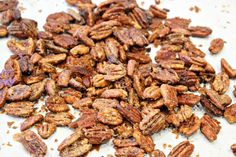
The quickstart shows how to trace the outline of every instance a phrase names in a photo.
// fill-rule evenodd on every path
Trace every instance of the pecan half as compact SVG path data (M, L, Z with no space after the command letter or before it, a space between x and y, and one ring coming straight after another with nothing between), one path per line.
M114 131L115 136L117 136L119 138L128 138L132 136L133 134L133 127L130 123L126 122L122 123L121 125L117 126L113 129Z
M67 87L71 78L72 72L69 70L65 70L63 71L59 74L57 82L58 86L65 87Z
M208 115L205 114L201 119L201 128L200 126L201 131L207 139L211 142L217 139L217 135L219 132L221 128L220 123L221 122L219 122Z
M219 94L223 94L228 90L230 82L229 79L228 75L225 73L220 73L216 75L214 80L212 84L212 86L213 90L217 91Z
M200 101L201 97L197 95L190 93L183 93L185 94L178 95L178 104L183 105L193 106L198 104Z
M42 138L46 139L50 137L56 130L56 125L53 123L46 123L44 124L40 124L37 128L38 133Z
M71 36L67 34L60 34L62 35L57 35L53 37L53 39L56 45L60 46L66 49L72 48L77 45L77 41Z
M47 98L46 103L47 108L52 112L64 112L69 110L69 108L65 101L62 97L55 95L56 96L51 96Z
M56 95L57 91L57 87L55 81L51 79L47 81L45 87L45 89L49 96L51 96Z
M222 71L224 71L229 77L230 78L236 78L236 70L232 68L232 67L223 57L221 60L221 67Z
M155 17L162 18L163 19L167 18L167 12L164 10L162 10L158 8L154 5L151 5L149 9L149 10L154 16Z
M6 26L4 26L0 25L0 38L5 37L8 35L8 31Z
M31 85L30 87L32 90L32 92L29 98L30 101L33 101L39 99L44 91L45 91L45 88L46 80L39 82Z
M235 104L231 105L231 106L226 108L224 114L225 119L230 123L236 123L236 104Z
M234 154L236 155L236 144L232 144L234 145L231 145L231 149Z
M32 102L22 101L20 102L14 102L6 105L5 108L6 113L9 115L20 117L29 117L34 111L34 104Z
M147 99L151 99L155 100L160 98L161 96L160 88L157 86L151 86L146 88L145 88L143 92L143 97Z
M100 110L99 111L97 115L97 117L98 121L99 121L105 124L112 125L118 125L122 123L123 121L123 119L121 115L118 111L119 110L117 110L113 108L104 108Z
M0 90L0 108L2 108L4 106L7 99L7 93L8 89L6 88L4 88Z
M215 38L217 39L213 39L210 44L209 51L213 54L217 54L218 53L223 49L224 45L224 40L220 38Z
M166 84L162 84L160 88L161 93L163 97L164 103L167 107L170 110L174 110L172 109L178 105L178 103L177 93L174 87Z
M88 108L92 106L93 101L90 97L87 97L83 98L74 102L72 105L74 108L79 109Z
M178 76L176 72L172 69L165 69L157 68L156 70L155 68L152 74L153 78L157 79L157 80L162 82L164 83L173 84L178 82L178 80L179 82L181 77Z
M65 126L69 125L74 117L73 115L67 112L53 113L49 113L51 112L47 113L45 117L45 121L49 123L54 123L58 126Z
M25 131L21 133L18 133L14 135L14 140L15 140L21 143L29 153L33 156L45 156L47 152L47 147L46 145L37 134L32 131L28 130Z
M28 129L34 125L35 124L43 120L43 115L39 114L37 115L35 115L28 118L21 124L20 130L23 131L27 130Z
M144 157L144 151L141 149L137 147L123 147L125 148L120 148L116 149L115 155L118 157Z
M116 108L119 104L119 102L115 99L110 99L98 98L96 99L95 99L92 105L93 107L94 108L98 110L101 110L107 108Z
M204 38L208 36L212 33L212 29L208 27L198 26L192 26L190 27L189 28L190 33L191 31L191 36L195 37L199 37Z
M106 98L115 98L126 99L127 97L128 96L126 91L121 89L108 89L104 91L101 95L101 97Z
M197 116L193 115L191 117L184 122L181 123L179 128L179 132L183 134L187 137L188 137L195 133L200 127L201 122L199 118Z
M158 150L155 150L150 153L150 157L167 157L165 155L161 150L157 149Z
M26 54L30 54L30 55L34 53L36 46L34 40L31 38L29 38L25 40L20 40L12 39L7 42L7 45L8 47L11 51L12 52L15 54L21 54L19 53Z
M111 64L105 64L105 68L106 74L104 77L105 80L110 81L114 81L118 80L126 75L126 70L123 64L117 64L119 65Z
M64 98L65 102L69 104L72 104L77 101L82 97L82 93L81 92L71 88L68 88L64 90L60 92L59 91L59 95L63 98Z
M184 157L190 157L193 152L194 148L194 145L192 144L188 141L184 141L180 143L173 148L169 154L168 157L181 157L179 156Z
M5 10L16 8L18 4L18 1L16 0L2 0L4 1L0 1L0 12L7 11Z
M8 89L7 99L11 101L17 101L29 98L32 92L32 90L29 86L25 85L17 85L15 86L14 86Z
M114 139L113 142L114 146L119 147L131 147L136 146L139 144L134 140L136 139L131 138L129 139Z

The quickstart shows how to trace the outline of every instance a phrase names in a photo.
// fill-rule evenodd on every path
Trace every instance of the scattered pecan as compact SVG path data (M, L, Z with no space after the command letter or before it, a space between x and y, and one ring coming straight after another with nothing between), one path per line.
M127 97L127 92L125 90L119 89L108 89L104 91L101 95L101 97L106 98L115 98L126 99Z
M32 90L29 86L25 85L18 85L14 86L8 89L7 95L7 99L10 101L17 101L29 98L32 92Z
M43 58L38 62L42 64L44 63L57 64L65 60L66 58L66 54L58 54L56 55L49 55Z
M225 119L230 123L236 123L236 104L232 104L232 105L226 108L224 114Z
M125 67L121 64L115 65L117 64L105 64L105 68L104 66L106 73L105 77L104 75L104 80L110 81L114 81L118 80L126 75L126 71Z
M158 150L155 150L150 153L150 157L165 157L165 155L161 150L157 149Z
M126 122L122 123L121 125L117 126L112 130L114 130L114 134L119 138L128 138L132 136L133 134L133 127L130 123Z
M88 47L84 45L78 45L74 47L70 50L70 53L74 56L79 55L83 55L89 53L89 49L90 51L89 47Z
M198 130L200 127L201 122L199 118L197 116L193 115L191 117L184 122L180 124L179 131L179 132L183 134L187 137L191 136L193 134L198 131Z
M215 38L217 39L213 39L210 44L209 51L213 54L217 54L218 53L223 49L224 45L224 40L220 38Z
M159 81L163 82L164 83L168 83L173 84L178 82L178 80L179 82L181 77L179 77L177 73L172 69L165 69L157 68L157 70L156 68L154 72L153 70L152 76Z
M29 98L30 101L32 101L36 100L40 98L45 89L45 86L46 80L39 82L31 85L30 87L32 90L32 92Z
M58 45L66 49L72 48L73 47L77 45L77 41L71 36L66 34L61 34L63 35L58 35L53 37L53 39L56 45Z
M69 110L69 108L65 101L62 97L55 95L53 96L51 96L47 98L46 103L47 108L52 112L65 112Z
M19 41L21 40L12 39L7 42L7 45L10 50L15 54L23 53L28 54L33 54L33 53L35 50L35 43L33 39L31 38L26 39L28 40Z
M42 138L46 139L50 137L56 130L56 125L53 123L44 123L46 124L41 124L37 127L38 133Z
M193 152L194 148L194 145L192 144L188 141L184 141L180 143L173 148L169 154L168 157L180 157L178 156L185 157L190 157Z
M236 69L233 69L229 63L223 58L221 60L221 67L222 71L224 71L229 77L230 78L235 78L236 76Z
M58 126L65 126L69 125L74 117L71 113L66 112L54 113L49 113L51 112L47 113L45 117L45 121L49 123L54 123Z
M83 98L74 102L73 105L73 107L77 109L88 108L92 106L93 100L89 97L85 97L87 98Z
M196 37L204 38L208 36L212 33L212 29L208 27L198 26L193 26L189 27L189 29L190 33L191 31L191 36Z
M6 105L5 110L7 114L19 117L29 117L34 111L34 104L32 102L22 101L20 102L14 102Z
M116 149L115 155L118 157L122 157L126 156L133 157L144 157L144 151L141 149L137 147L123 147L125 148L120 148Z
M217 139L217 135L219 132L221 128L220 123L221 122L219 122L208 115L205 114L202 118L201 121L201 128L200 126L201 131L207 139L211 142Z
M49 80L47 80L45 87L45 89L49 96L51 96L56 95L57 91L57 87L55 81L51 79Z
M19 20L21 17L21 13L19 9L15 8L11 9L9 9L5 11L4 10L1 14L0 20L3 25L9 25L12 21L17 20Z
M29 153L33 156L45 156L47 151L47 147L46 145L37 134L32 131L28 130L25 131L21 133L18 133L14 135L14 140L15 140L21 143Z
M5 10L16 8L18 4L18 1L16 0L2 0L4 1L0 1L0 12L7 11Z
M69 89L66 89L60 92L59 95L64 98L64 100L67 102L65 103L72 104L77 101L82 97L82 93L81 92L71 88L67 88Z
M162 95L164 100L164 104L168 107L169 110L174 110L172 109L178 105L178 103L177 93L174 87L166 84L162 84L160 88L161 94Z
M151 5L149 9L150 12L156 17L164 19L167 18L167 12L164 10L162 10L158 8L154 5Z
M151 99L155 100L160 98L161 96L160 88L157 86L151 86L146 88L145 88L143 92L143 97L147 99Z
M21 125L20 130L23 131L27 130L28 129L35 124L43 120L43 115L39 114L38 115L34 115L26 119Z
M57 82L58 86L65 87L67 87L71 78L72 72L69 70L65 70L63 71L59 74Z
M123 121L123 119L121 115L118 111L119 110L117 110L113 108L104 108L98 112L97 117L98 121L99 121L105 124L112 125L118 125L122 123Z
M220 73L216 75L214 80L212 84L212 86L213 90L217 91L219 94L223 94L228 90L230 83L229 78L227 74L223 72Z

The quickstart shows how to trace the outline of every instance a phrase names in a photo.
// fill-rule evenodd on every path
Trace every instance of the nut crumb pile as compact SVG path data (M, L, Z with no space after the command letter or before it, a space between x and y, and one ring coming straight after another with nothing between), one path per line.
M12 37L7 43L8 48L13 54L6 62L4 68L0 74L0 106L7 115L26 119L20 126L21 132L14 135L14 139L22 144L32 156L45 156L48 149L47 142L41 139L47 139L61 127L67 127L75 131L59 144L58 150L61 157L75 157L85 155L94 147L112 140L115 150L115 157L143 157L146 153L153 157L166 157L162 150L156 149L151 135L156 134L169 127L187 137L191 136L200 129L202 134L211 142L215 141L221 129L220 122L216 120L214 116L224 116L229 123L236 123L236 104L232 104L231 98L226 94L230 85L230 79L236 78L236 70L225 59L221 60L222 72L216 73L213 67L204 58L206 54L193 44L189 37L206 38L212 33L212 29L204 26L191 26L191 20L178 17L168 18L166 9L162 9L155 5L151 5L148 10L141 9L135 0L107 0L97 5L93 4L90 0L65 0L76 9L65 12L59 12L48 15L43 31L39 31L35 20L21 17L17 0L1 0L0 5L0 37ZM186 140L175 146L167 157L189 157L194 150L194 145ZM224 39L216 38L209 44L209 51L213 54L220 53L224 46ZM193 112L193 107L200 103L206 111L203 117L199 117ZM160 48L156 54L154 63L150 57L151 45ZM80 116L77 120L71 112L71 107L80 112ZM35 106L40 99L44 104L37 111ZM37 133L30 130L34 125L37 129ZM233 152L236 153L235 144L231 146ZM236 89L233 94L236 96Z

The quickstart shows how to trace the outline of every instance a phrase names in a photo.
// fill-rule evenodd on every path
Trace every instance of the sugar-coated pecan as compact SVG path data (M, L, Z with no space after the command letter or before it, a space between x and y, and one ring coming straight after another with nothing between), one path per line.
M14 86L8 89L7 95L7 99L10 101L17 101L29 98L32 92L32 90L29 86L25 85L18 85Z
M110 125L118 125L122 123L123 121L123 119L121 115L118 111L119 110L117 110L113 108L104 108L100 110L99 111L97 115L97 117L98 121L99 121L105 124Z
M221 128L220 123L221 122L219 122L215 119L214 119L208 115L206 113L201 119L201 128L200 126L201 131L206 138L211 142L217 139L217 136Z
M155 150L150 153L150 157L167 157L165 155L161 150L157 149L158 150Z
M223 111L215 106L206 96L202 95L201 96L201 100L200 101L202 106L209 112L217 116L222 116L223 115Z
M65 102L69 104L72 104L77 101L82 97L82 93L81 92L71 88L68 88L64 90L59 93L60 96L64 98Z
M106 76L101 74L95 74L97 75L93 76L92 81L94 87L105 87L109 85L109 82L106 80L105 79Z
M123 138L130 138L133 134L133 127L130 123L126 122L122 123L121 125L117 126L113 129L114 131L115 136L117 136L117 137L122 139Z
M117 107L118 111L128 120L133 123L139 123L141 120L142 119L140 111L136 108L130 104L127 103L122 101Z
M155 100L160 98L161 96L160 88L157 86L151 86L146 88L145 88L143 92L143 97L147 99L148 97L148 99L152 99Z
M88 108L92 106L93 101L90 97L87 97L83 98L74 102L73 105L74 108L79 109Z
M56 130L56 125L53 123L47 123L43 124L40 124L37 128L38 134L44 139L46 139L50 137Z
M236 155L236 144L232 144L231 147L232 152Z
M53 39L56 45L60 46L66 49L72 48L77 45L77 43L76 39L69 35L65 34L61 34L61 35L54 36Z
M89 49L90 51L89 47L88 47L84 45L78 45L74 47L70 50L70 53L74 56L79 55L83 55L89 53Z
M229 77L230 78L236 78L236 70L232 68L232 67L223 57L221 60L221 70L225 72Z
M95 126L91 128L85 128L83 129L83 133L86 139L87 138L89 141L89 143L94 144L101 144L107 141L112 138L113 131L107 126L98 124L98 125Z
M56 95L57 91L57 87L55 81L51 79L49 80L47 80L45 87L45 89L49 96L51 96Z
M113 142L114 146L119 147L129 147L136 146L139 144L135 141L136 140L132 138L126 139L117 139L119 138L113 140Z
M21 133L18 133L14 135L14 140L15 140L21 143L24 147L32 156L36 156L41 157L45 156L47 152L47 147L46 145L38 135L32 131L28 130L25 131Z
M91 27L85 26L80 26L75 32L73 35L73 36L79 38L82 42L83 40L84 44L90 47L94 46L95 45L93 40L88 37L89 32L91 31L90 28Z
M132 76L134 72L137 65L137 62L136 61L131 59L131 60L128 61L127 68L127 75Z
M69 108L64 99L61 97L57 95L53 96L49 96L46 101L46 105L48 109L52 112L64 112L69 110Z
M168 83L172 84L177 83L180 79L176 72L174 70L170 69L164 69L158 68L154 70L152 74L153 77L159 81L160 81L164 83Z
M125 148L120 148L116 149L115 155L118 157L144 157L144 151L141 149L137 147L123 147Z
M29 117L34 111L34 104L32 102L22 101L20 102L14 102L6 105L5 110L7 114L19 117Z
M180 143L173 148L169 154L168 157L190 157L193 152L194 148L194 145L192 144L188 141L184 141Z
M106 58L105 49L104 51L105 43L103 42L97 42L93 48L92 46L90 53L92 56L94 60L99 61L104 61Z
M2 89L0 89L0 108L4 107L5 103L7 99L7 93L8 89L6 87Z
M117 64L119 65L111 64L107 64L109 63L105 64L106 75L104 77L105 80L110 81L114 81L118 80L126 75L126 70L123 64Z
M126 99L127 97L127 92L125 90L119 89L108 89L104 91L101 95L101 97L106 98L115 98Z
M217 39L213 39L210 44L209 51L213 54L217 54L218 53L223 49L224 45L224 40L220 38L215 38Z
M119 101L118 101L115 99L110 99L98 98L94 100L93 105L92 103L93 108L100 110L107 108L115 108L119 105Z
M5 37L8 35L8 31L6 26L4 26L0 25L0 38Z
M183 105L193 106L198 104L200 101L201 97L197 95L190 93L184 93L180 95L178 95L178 104Z
M23 53L27 54L31 54L30 55L34 53L36 46L34 40L31 38L29 38L25 40L20 40L12 39L7 42L7 45L8 47L11 51L12 52L15 54Z
M197 132L200 127L201 122L199 118L197 116L193 115L191 117L184 122L181 123L179 128L179 132L183 134L188 137L195 133L196 132Z
M5 10L16 8L18 4L18 1L16 0L2 0L4 1L0 1L0 12L7 11Z
M236 104L234 104L230 106L225 109L224 116L226 120L230 123L236 123Z
M155 17L162 18L163 19L167 18L167 12L164 10L162 10L158 8L154 5L151 5L149 9L149 10L154 16Z
M69 125L74 117L71 113L66 112L54 113L48 112L50 113L47 113L45 117L45 121L49 123L54 123L58 126L65 126Z
M208 36L212 33L212 29L208 27L200 26L192 26L190 27L189 28L190 33L191 31L191 36L195 37L199 37L204 38Z
M172 109L178 105L178 103L177 93L174 87L167 84L162 84L160 88L161 94L163 97L164 103L168 108L170 110L174 110Z
M189 25L191 22L191 20L177 17L169 19L167 19L165 24L171 28L172 29L176 28L180 28L187 29Z
M21 131L24 131L28 129L32 126L38 122L42 121L43 119L43 115L39 114L38 115L34 115L26 119L21 125L21 128L20 126Z
M45 86L46 80L36 83L32 84L30 87L32 90L32 92L29 98L30 101L32 101L36 100L40 98L45 89Z
M57 82L58 86L65 87L67 87L71 78L72 72L69 70L65 70L63 71L59 74Z
M219 94L223 94L228 90L230 82L229 79L228 75L226 73L222 72L223 73L220 73L216 75L214 80L212 84L212 86L213 90L217 91Z
M68 14L64 12L55 12L57 13L53 13L49 15L48 16L46 20L47 22L50 21L57 21L63 23L68 23L73 20L72 16L71 16Z
M42 46L45 46L43 47L39 47L40 45L39 45L37 46L41 49L40 52L41 53L46 53L42 51L44 51L47 49L49 51L55 53L59 53L57 54L62 53L68 53L68 50L67 49L62 47L63 46L58 45L60 46L55 45L53 41L51 41L45 40L45 45L41 45ZM43 50L44 48L45 50Z
M43 58L38 62L40 63L44 63L57 64L65 60L67 55L63 53L64 54L50 55L49 55Z
M43 27L45 30L51 33L61 33L65 32L65 31L70 29L70 28L69 24L60 22L58 21L47 21Z
M144 108L142 112L147 112L145 116L144 114L142 121L139 123L139 127L141 131L142 131L144 135L150 135L154 133L158 132L165 128L166 124L165 118L166 118L165 114L159 111L161 110L157 109L146 108L145 110Z

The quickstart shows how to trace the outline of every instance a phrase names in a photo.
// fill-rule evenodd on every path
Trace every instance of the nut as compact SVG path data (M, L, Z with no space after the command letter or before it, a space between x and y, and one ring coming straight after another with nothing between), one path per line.
M34 104L31 102L23 101L19 101L21 102L13 102L6 105L5 108L6 113L9 115L20 117L29 117L34 111Z
M212 84L212 86L213 90L217 91L219 94L223 94L228 90L230 83L228 75L224 73L221 73L217 74Z
M28 129L38 122L42 121L43 119L43 115L39 114L37 115L35 115L28 118L22 123L20 128L22 132L23 131L24 131Z
M74 117L72 114L66 112L52 113L48 112L50 113L47 113L45 117L45 121L49 123L54 123L58 126L65 126L69 125Z
M180 143L173 148L169 154L168 157L176 157L181 156L186 157L190 157L194 149L194 145L192 144L188 141L184 141Z
M123 121L123 119L121 115L118 111L119 110L117 110L113 108L104 108L101 110L99 110L97 117L98 121L99 121L105 124L112 125L118 125L122 123Z
M215 38L217 39L213 39L210 44L209 51L213 54L217 54L218 53L223 49L224 45L224 40L220 38Z
M230 123L236 123L236 104L232 104L232 105L226 108L224 114L225 119Z
M46 139L50 137L56 130L56 125L53 123L44 123L46 124L41 124L37 127L38 133L42 138Z
M164 101L164 103L167 107L169 110L173 110L175 106L176 107L178 104L178 102L177 93L174 87L166 84L162 84L160 88L160 91Z

